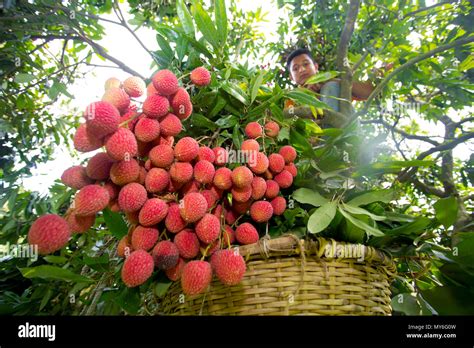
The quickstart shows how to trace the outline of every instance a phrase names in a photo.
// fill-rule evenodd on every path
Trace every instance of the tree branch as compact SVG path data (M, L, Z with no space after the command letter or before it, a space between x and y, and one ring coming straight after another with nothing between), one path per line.
M404 19L405 19L414 15L421 12L427 11L440 6L451 3L455 2L455 0L450 0L452 1L444 1L437 4L435 4L431 6L420 8L422 9L415 10L404 15L403 18Z
M392 79L399 73L405 70L419 62L426 59L431 57L439 53L450 49L459 46L464 45L471 42L474 42L474 36L462 38L448 44L442 45L436 48L418 56L410 60L393 71L376 87L369 97L365 103L364 108L353 116L355 118L367 112L371 104L375 98L383 89L388 83Z
M338 70L342 72L340 98L345 100L343 101L339 101L340 112L345 115L350 115L352 111L351 105L352 95L352 71L347 57L348 49L354 29L355 21L356 21L360 5L360 0L351 0L344 27L341 34L337 51L337 57L336 61Z

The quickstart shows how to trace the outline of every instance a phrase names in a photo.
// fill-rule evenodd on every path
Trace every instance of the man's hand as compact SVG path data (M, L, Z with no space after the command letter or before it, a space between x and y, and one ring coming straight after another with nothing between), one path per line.
M322 84L321 83L317 83L315 84L305 85L303 86L313 91L314 92L319 93L322 86Z

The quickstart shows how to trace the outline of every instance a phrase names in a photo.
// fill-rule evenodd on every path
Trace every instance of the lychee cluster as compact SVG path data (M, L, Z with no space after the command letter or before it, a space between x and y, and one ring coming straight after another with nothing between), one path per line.
M246 154L245 161L238 164L229 163L228 150L220 146L211 147L199 143L192 137L180 134L183 128L182 121L191 116L193 109L190 96L173 72L167 69L156 72L148 86L139 77L131 77L122 82L116 79L107 80L103 99L88 105L84 113L85 122L79 127L74 137L74 147L81 152L105 149L92 156L84 166L74 166L66 170L61 177L64 184L78 191L73 204L64 218L54 215L43 216L34 223L29 234L29 243L37 243L41 253L51 253L64 247L72 233L83 233L93 226L96 214L106 208L125 215L130 226L129 233L118 242L117 254L125 259L122 271L122 280L129 287L139 286L149 280L155 269L164 271L171 281L180 281L185 294L192 295L206 291L214 274L223 284L231 286L240 282L246 270L245 261L233 246L255 243L260 239L257 226L268 223L272 217L284 214L286 202L280 191L290 187L297 172L294 162L298 153L289 145L281 147L277 153L265 153L265 137L277 138L281 127L274 121L269 121L263 127L257 122L251 122L244 127L247 138L238 150ZM205 68L199 67L190 74L191 82L200 87L208 85L212 77ZM133 98L145 96L141 112L133 102Z

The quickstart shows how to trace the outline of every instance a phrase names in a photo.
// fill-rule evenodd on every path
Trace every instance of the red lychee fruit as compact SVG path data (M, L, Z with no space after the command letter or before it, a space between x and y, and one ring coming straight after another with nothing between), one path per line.
M95 221L95 215L87 216L78 216L72 212L71 213L67 215L66 220L72 233L83 233L87 231L94 225Z
M113 183L109 181L102 186L108 191L109 195L110 201L117 199L121 188Z
M124 90L130 97L134 97L134 98L142 96L145 93L146 87L144 80L139 77L135 76L133 76L128 78L123 82L123 86Z
M99 185L88 185L84 187L76 194L74 202L74 210L76 215L80 216L84 216L93 215L102 210L108 205L110 198L107 190Z
M294 178L297 176L298 171L294 163L290 163L287 165L285 165L284 170L286 170L291 173Z
M117 185L122 186L128 183L134 182L138 179L140 172L140 167L137 161L133 158L128 160L117 162L113 164L110 170L110 177L111 181Z
M221 167L223 168L218 168L215 172L215 174L213 180L214 185L218 188L222 190L227 190L231 188L232 186L232 172L229 168L225 167Z
M272 173L276 174L280 173L283 169L285 165L285 161L283 157L279 154L273 153L268 157L269 163L269 168Z
M252 186L251 185L241 188L236 187L232 187L231 191L233 200L237 202L246 202L251 199L252 193Z
M186 295L195 295L199 294L203 292L207 289L211 282L212 278L212 270L211 266L209 262L205 261L194 260L189 262L184 266L183 271L181 277L181 284L183 291Z
M149 253L144 250L137 250L132 252L125 260L121 273L122 282L123 281L127 287L135 287L140 285L146 282L151 276L153 272L154 268L154 264L153 257Z
M202 194L196 192L192 192L185 195L180 203L180 212L181 216L186 222L191 223L195 222L201 219L206 213L208 209L207 202L205 198Z
M130 240L128 235L125 235L119 242L118 246L117 247L117 255L122 258L128 257L133 250L132 246L131 245Z
M245 128L245 133L247 137L251 139L255 139L262 136L263 131L261 125L257 122L251 122L247 124Z
M136 211L140 210L145 203L147 199L147 192L145 188L142 184L136 183L129 183L122 188L119 193L118 199L118 203L122 211L126 213L136 212Z
M87 185L94 183L94 180L88 177L86 172L86 168L82 166L78 165L79 166L73 166L69 168L64 171L61 177L61 181L67 186L77 190Z
M288 164L295 161L297 155L296 151L294 147L289 145L285 145L287 146L283 146L279 151L279 153L284 159L286 164Z
M143 112L150 118L156 119L161 118L167 115L169 111L170 106L169 101L167 98L160 95L149 95L145 100L143 104Z
M256 201L251 205L250 210L250 214L252 218L254 221L259 223L266 222L270 220L273 214L273 208L270 202L266 201Z
M267 122L264 127L265 133L268 137L275 138L278 136L280 129L279 125L275 122L273 121L269 121L271 122Z
M235 233L236 238L239 243L244 245L251 244L258 242L259 238L258 232L257 231L253 225L249 223L243 223L237 227Z
M265 194L265 198L270 199L272 199L276 197L280 191L280 188L277 182L273 180L267 180L266 183L267 188Z
M85 123L80 125L77 129L73 139L74 148L80 152L88 152L96 150L102 147L103 143L101 139L93 137L88 135L87 129L87 125Z
M225 224L225 228L223 232L222 238L222 242L223 246L227 247L228 246L235 242L235 233L233 229L230 226L226 225Z
M206 68L202 67L197 67L191 72L190 77L191 81L197 86L201 87L206 86L210 83L211 79L211 77L210 73Z
M216 202L218 198L213 191L209 190L205 190L201 191L201 193L205 198L207 202L208 208L208 210L212 208Z
M241 150L244 151L250 151L248 152L254 151L259 152L260 148L260 146L258 142L254 139L248 139L244 141L243 141L241 146Z
M230 225L234 224L237 219L240 215L240 214L233 210L229 210L225 212L225 219L226 223Z
M204 160L202 160L197 162L194 166L194 172L193 170L194 179L200 183L204 184L208 184L213 182L213 179L215 174L215 170L214 166L211 162Z
M177 233L181 231L186 227L186 223L182 218L180 214L179 204L173 203L169 206L167 217L166 215L165 222L165 226L168 231L172 233Z
M179 252L175 244L170 241L166 240L158 243L153 249L152 253L155 264L156 267L163 270L169 269L174 267L177 265L179 258Z
M288 188L292 185L293 181L293 177L291 173L289 171L285 170L282 171L282 172L275 176L274 180L276 181L281 188Z
M168 212L168 206L166 202L158 198L149 198L145 203L141 209L139 215L139 221L141 225L146 226L150 226L155 225L161 222L166 216Z
M215 159L214 164L218 165L216 166L221 166L225 165L228 161L229 159L229 155L226 149L225 149L221 147L212 148L215 155Z
M169 113L160 121L160 129L161 135L165 137L170 136L174 137L180 133L182 129L182 124L180 120L176 115Z
M233 250L227 249L225 250L220 250L215 253L212 258L212 266L213 270L217 277L224 285L231 286L236 285L240 283L244 275L246 270L246 266L244 258L240 254Z
M178 262L176 266L166 270L165 271L166 276L172 281L176 281L180 279L182 274L182 272L186 263L183 258L179 258Z
M253 175L252 171L248 168L244 166L239 166L234 169L231 176L233 184L236 188L242 188L247 187L251 185L253 179Z
M178 161L185 162L189 162L193 160L198 154L199 149L199 145L196 140L190 137L184 137L177 142L174 148L174 153L175 157Z
M148 172L147 171L144 167L140 167L140 171L138 180L135 182L137 182L142 185L145 185L145 180Z
M40 217L32 224L29 230L27 239L30 245L37 245L39 255L45 255L61 249L67 244L71 234L70 228L66 220L59 216L54 214L48 214Z
M172 136L164 136L162 133L158 140L158 143L153 145L167 145L171 147L174 145L174 137Z
M147 118L141 118L137 123L134 129L134 132L137 139L143 142L149 142L154 140L158 138L160 134L160 124L158 120Z
M200 250L200 245L197 234L190 229L184 229L175 236L174 242L179 251L180 256L186 259L190 259L195 258L198 254Z
M88 105L83 115L86 120L87 127L86 129L87 133L91 139L101 139L107 135L115 132L118 128L120 119L120 115L119 111L115 106L108 102L104 101L97 101L99 102L94 102Z
M190 97L187 91L183 88L179 88L177 92L173 96L171 99L171 106L175 115L182 120L186 119L192 114L193 108Z
M276 215L282 215L286 209L286 201L284 197L279 196L277 197L276 197L270 202L273 208L273 214Z
M149 158L154 166L157 167L162 168L166 168L170 166L173 162L174 160L174 153L172 147L168 145L162 144L164 145L158 145L152 148L149 153Z
M126 111L122 113L119 124L125 127L126 127L133 132L135 126L138 121L146 116L145 114L138 115L137 108L135 105L130 105Z
M159 234L158 229L140 226L137 226L133 231L131 240L132 246L134 250L144 250L148 251L155 245L158 240Z
M89 159L86 169L87 176L95 180L105 180L109 178L111 168L114 162L106 153L98 153Z
M112 159L119 161L128 160L137 155L138 151L138 147L137 142L133 133L129 129L125 128L120 128L107 140L105 145L107 153Z
M211 162L209 163L214 163L215 159L215 155L212 149L206 146L201 146L199 149L197 159L198 161L205 160Z
M193 169L192 165L188 162L176 162L171 165L169 172L172 179L177 182L183 184L188 182L192 180L193 174Z
M252 199L257 200L263 198L267 189L267 185L265 179L264 179L260 177L254 177L251 184L252 188Z
M106 80L104 84L104 90L107 90L111 88L120 88L122 85L121 81L118 78L112 77Z
M159 94L165 96L169 96L174 94L178 91L179 87L178 80L174 73L167 69L162 69L155 73L152 79L153 86Z
M147 86L146 90L147 94L146 95L148 96L158 94L158 92L157 91L153 85L153 83L149 83Z
M181 193L184 195L193 192L199 192L200 188L200 183L195 180L191 180L182 186L181 191Z
M169 183L170 177L169 173L165 170L161 168L152 168L147 174L145 181L145 186L147 191L151 193L159 193L164 191L168 187Z
M234 199L232 203L232 210L238 214L240 215L244 215L249 210L251 205L253 202L252 198L244 202L238 202L238 201Z
M195 226L195 230L198 237L201 241L207 244L211 243L216 240L219 236L220 232L220 222L218 218L210 213L206 213L199 221Z
M265 173L269 166L269 160L267 156L263 153L259 152L255 155L254 153L254 157L251 157L251 160L248 161L248 166L254 174L260 174L258 175Z
M111 88L107 90L106 90L102 98L102 101L108 102L114 106L121 112L126 110L130 104L130 97L123 89L119 88Z

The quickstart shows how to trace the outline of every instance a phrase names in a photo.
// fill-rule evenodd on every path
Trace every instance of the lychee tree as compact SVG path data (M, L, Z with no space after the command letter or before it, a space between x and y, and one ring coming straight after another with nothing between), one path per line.
M213 148L239 149L254 146L250 140L256 138L274 172L281 166L281 156L286 165L295 161L294 167L285 171L296 174L292 187L276 182L289 205L282 215L273 217L270 223L255 227L241 223L242 240L255 241L255 232L274 237L290 231L301 237L317 235L351 242L360 242L388 250L399 263L399 271L407 276L394 282L394 308L407 314L470 311L454 302L443 306L440 296L451 296L454 293L461 298L469 291L469 233L456 234L453 240L449 227L454 223L451 212L452 198L443 195L436 205L436 218L427 218L406 211L408 207L396 203L395 199L403 193L403 185L390 183L390 174L397 174L404 168L430 171L435 162L425 156L414 160L398 160L391 155L378 156L376 162L364 149L380 140L362 135L355 121L343 128L322 128L310 119L284 117L283 100L292 99L294 102L317 109L325 109L326 115L349 119L354 117L349 109L336 114L320 101L314 93L304 89L287 89L275 82L275 71L261 71L235 59L234 40L229 40L228 16L224 1L215 1L212 11L206 11L198 1L188 8L183 1L176 1L176 19L168 24L157 27L160 51L155 53L159 70L170 69L179 77L181 85L191 97L193 114L181 121L183 131L175 135L176 145L187 136ZM4 268L13 279L19 279L14 267L20 268L23 282L7 282L3 300L5 312L23 314L45 309L48 313L117 314L126 313L155 314L158 302L176 274L156 273L150 278L136 280L133 265L142 265L146 269L152 269L149 254L141 252L125 263L115 253L125 253L128 244L117 244L129 231L120 212L120 194L116 203L97 215L87 233L74 234L67 246L54 254L42 257L35 264L25 260L8 260ZM53 212L68 216L69 198L75 195L73 208L102 210L107 204L97 202L97 207L89 206L87 195L73 191L83 184L94 186L94 197L114 195L114 187L95 185L87 180L96 175L95 181L107 179L96 172L104 163L98 155L84 175L83 170L72 170L62 181L73 189L66 192L63 186L55 186L52 203L45 207L43 202L30 209L35 216ZM342 78L350 86L351 72L345 56L357 16L370 23L372 12L385 10L389 15L391 3L373 9L372 5L352 1L349 9L336 2L333 6L344 24L341 35L328 41L339 41L339 50L333 54L335 64L328 69L339 70ZM123 113L122 130L133 124L135 137L142 141L154 137L148 131L157 128L154 118L168 117L158 107L162 101L157 95L139 108L153 117L138 119L135 110ZM150 225L133 232L130 242L146 248L147 243L155 244L154 261L164 266L177 251L164 240L156 244L156 231ZM162 151L151 154L144 184L147 192L160 192L160 180L173 172L176 177L186 175L186 164L169 172L159 170ZM428 54L411 57L401 54L395 56L407 61L381 83L390 87L395 73L405 72L423 58L429 58L469 42L469 37L451 37L452 45ZM111 161L107 164L111 180L126 183L132 160L122 167ZM238 169L231 183L237 183L232 197L244 197L249 194L241 189L247 180L246 170ZM133 183L123 185L122 206L140 203ZM266 222L268 203L259 203L244 219ZM193 82L191 72L202 65L212 73L209 85ZM123 81L123 90L103 97L121 108L119 101L132 93ZM196 233L185 230L174 244L196 244ZM121 146L111 146L106 152L117 160L122 160ZM347 57L368 71L367 56ZM172 117L158 123L169 131L177 124ZM194 262L192 268L209 275L209 265ZM273 179L266 179L269 200L278 198L272 192ZM423 10L401 6L407 18ZM198 177L204 183L210 169L204 163ZM394 127L391 132L413 138L409 131ZM446 138L439 151L452 148L456 144ZM296 149L297 157L281 151L286 146ZM370 117L372 96L362 108ZM180 214L179 200L167 210ZM212 217L201 217L202 224L212 226ZM201 239L206 239L211 227L202 228ZM320 75L314 79L324 83L331 75ZM221 169L223 186L230 173ZM404 27L392 36L402 36L409 29ZM114 134L109 137L121 140L129 135ZM357 45L366 38L356 31ZM453 255L451 248L458 247L462 254ZM445 286L440 292L437 286L441 280ZM28 229L25 225L20 235L24 237ZM238 166L230 166L232 175ZM256 180L252 193L258 191ZM221 235L231 236L225 229ZM75 186L77 180L82 180L81 185ZM190 143L182 147L188 151ZM155 208L153 202L149 204L151 210ZM431 258L425 262L420 256ZM290 155L293 161L284 161ZM217 275L226 270L216 270ZM462 274L461 279L452 276Z

